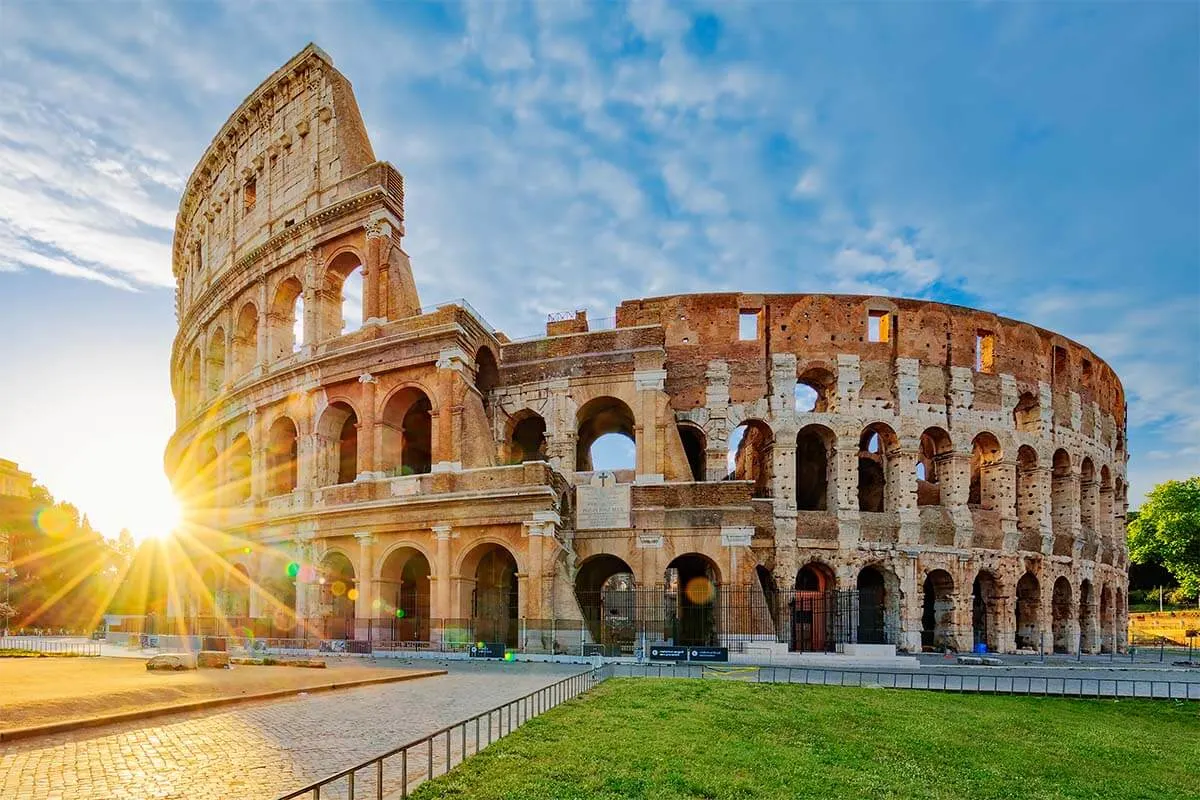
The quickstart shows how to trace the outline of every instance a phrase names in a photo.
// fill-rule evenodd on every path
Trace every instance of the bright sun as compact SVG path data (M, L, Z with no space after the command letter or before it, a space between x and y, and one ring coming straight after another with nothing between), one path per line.
M130 532L138 542L153 538L166 538L181 525L183 518L182 510L179 501L169 490L160 494L148 495L142 498L140 505L131 515Z

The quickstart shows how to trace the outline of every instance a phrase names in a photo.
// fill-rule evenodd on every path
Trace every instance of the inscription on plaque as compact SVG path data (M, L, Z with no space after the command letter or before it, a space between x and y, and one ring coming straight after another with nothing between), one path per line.
M576 487L576 530L609 529L625 529L631 527L631 487L627 484L618 484L613 473L601 471L594 474L590 485Z

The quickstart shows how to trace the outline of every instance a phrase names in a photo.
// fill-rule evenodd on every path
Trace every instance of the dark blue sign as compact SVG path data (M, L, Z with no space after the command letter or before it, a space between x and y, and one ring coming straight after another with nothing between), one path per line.
M720 647L692 647L688 649L688 660L692 661L711 662L727 662L729 659L728 652L728 648Z
M720 647L694 646L679 646L664 644L654 644L649 647L649 655L651 660L671 661L725 662L729 661L728 648Z
M687 653L688 649L684 647L662 644L650 645L649 652L651 660L682 661L687 660Z
M469 649L469 655L473 658L504 658L505 654L505 644L493 642L491 643L478 642L471 645Z

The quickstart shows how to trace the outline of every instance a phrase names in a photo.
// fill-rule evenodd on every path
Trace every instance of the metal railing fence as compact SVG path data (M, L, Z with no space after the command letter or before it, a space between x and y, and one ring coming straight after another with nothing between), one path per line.
M370 798L407 798L410 791L424 781L445 774L453 767L519 727L525 722L591 689L606 677L603 668L581 672L523 696L404 744L380 755L281 796L278 800L290 800L307 797L313 800L356 800Z
M101 643L94 641L66 640L37 636L2 636L0 640L0 650L17 650L53 654L60 654L91 657L97 657L101 655Z
M760 683L772 683L923 690L949 692L1091 699L1125 699L1134 698L1200 701L1200 681L1123 678L1054 677L1009 675L956 674L917 671L859 670L854 669L759 666L740 665L718 666L670 663L630 664L625 663L608 663L604 668L607 677L652 678L732 679Z

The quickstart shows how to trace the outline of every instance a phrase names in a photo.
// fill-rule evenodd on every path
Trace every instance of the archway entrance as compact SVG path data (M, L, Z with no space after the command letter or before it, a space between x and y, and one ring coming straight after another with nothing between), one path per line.
M972 595L972 620L973 642L976 646L982 644L991 652L999 652L999 636L1001 600L995 575L987 571L980 571L973 582Z
M1081 650L1086 653L1093 653L1097 651L1096 610L1094 603L1091 581L1084 579L1081 583L1080 587L1078 616L1081 635Z
M1100 599L1101 651L1105 653L1111 653L1115 651L1116 639L1115 614L1112 589L1106 585L1101 588Z
M382 641L395 643L430 642L430 565L425 556L415 548L403 547L389 553L382 567L377 604L376 638Z
M705 556L694 553L677 556L669 565L664 576L664 604L666 632L675 645L718 645L717 614L720 576L715 564Z
M837 610L834 592L835 578L831 570L822 563L812 562L801 567L797 574L795 582L795 594L790 604L792 608L792 621L791 650L802 652L822 652L832 649L834 642L832 627Z
M922 643L922 648L943 651L956 649L954 617L954 584L951 575L943 569L929 571L923 586Z
M1040 649L1039 603L1040 599L1040 588L1037 578L1031 573L1027 573L1018 581L1016 596L1016 621L1015 644L1018 649Z
M1072 592L1069 581L1064 577L1059 577L1054 584L1052 599L1052 620L1053 652L1058 653L1069 653L1072 649L1072 643L1070 633L1070 622L1072 618Z
M508 550L498 545L485 545L486 549L479 558L475 571L475 585L472 598L472 623L473 637L476 641L504 643L508 647L515 647L517 643L518 607L518 582L516 561Z
M859 573L856 584L858 590L857 643L866 644L883 644L894 643L899 621L899 593L898 580L893 573L877 566L868 566Z
M637 637L636 594L632 568L620 558L606 553L586 559L579 568L575 582L576 597L593 640L602 646L606 655L632 654Z
M333 640L354 639L355 601L357 594L354 569L347 556L339 552L329 553L322 561L317 580L320 593L321 638Z

